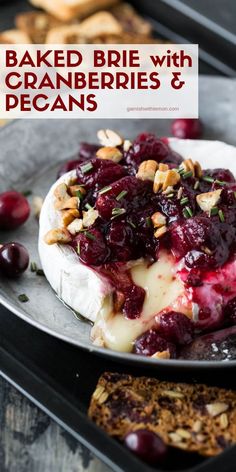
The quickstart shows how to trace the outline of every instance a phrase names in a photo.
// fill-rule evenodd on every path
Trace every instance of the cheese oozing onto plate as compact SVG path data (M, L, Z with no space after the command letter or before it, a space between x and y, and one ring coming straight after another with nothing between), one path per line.
M54 209L54 191L58 184L63 182L68 183L75 175L75 171L71 171L60 178L51 188L45 199L40 216L39 245L39 252L44 272L51 286L62 300L70 307L95 324L92 330L92 339L96 343L115 350L128 352L132 350L133 343L136 338L152 326L156 314L167 308L179 309L194 320L194 305L188 302L185 292L184 285L177 273L177 267L172 256L164 251L160 252L159 260L150 266L143 260L137 261L131 267L131 275L135 284L145 288L146 294L140 318L133 320L127 319L121 314L113 313L112 293L113 289L107 280L91 268L82 264L75 252L69 245L47 245L44 241L45 234L50 230L60 226L60 213ZM190 158L199 161L203 168L214 168L221 167L228 168L236 175L236 148L218 141L179 140L174 138L169 138L169 146L184 158Z

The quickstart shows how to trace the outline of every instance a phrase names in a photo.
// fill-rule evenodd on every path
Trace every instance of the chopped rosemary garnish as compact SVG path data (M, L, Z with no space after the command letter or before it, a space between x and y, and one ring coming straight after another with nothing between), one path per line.
M180 200L180 204L182 205L186 205L184 204L188 203L188 197L184 197Z
M117 201L120 201L123 197L127 195L128 191L124 190L120 192L116 198Z
M18 296L18 300L23 303L28 302L29 300L28 296L25 294L21 294Z
M212 207L210 211L210 216L214 216L218 214L218 210L219 212L217 205L216 207Z
M185 218L188 218L193 216L193 213L190 207L189 206L185 206L185 208L183 210L183 214Z
M113 188L111 186L107 186L103 188L98 192L100 195L101 195L106 193Z
M76 196L81 200L83 200L84 196L82 192L79 190L77 191L76 192Z
M31 262L30 267L31 272L37 272L38 268L37 269L37 264L35 262Z
M219 185L223 186L228 182L217 180L215 180L215 184L216 183Z
M93 169L93 164L90 162L87 163L82 166L81 165L81 170L84 175L86 173Z
M37 269L36 274L36 275L41 276L45 276L44 271L41 269Z
M182 174L181 175L183 179L186 179L193 176L193 172L191 171L187 171L189 172L185 172Z
M94 236L92 233L91 233L87 231L84 232L86 233L84 233L86 237L92 240L96 240L95 234Z
M113 208L112 211L112 218L110 219L113 219L124 214L125 212L126 214L126 210L123 208Z
M86 203L85 206L86 209L89 210L90 210L94 208L88 203Z
M186 172L184 168L183 167L179 167L177 170L180 175L184 174Z
M26 197L30 196L31 194L32 196L32 191L30 190L26 190L22 192L22 196L23 195Z
M212 183L214 182L214 178L213 178L209 176L205 176L201 179L207 182Z
M152 223L151 217L147 217L146 219L146 223L148 227L151 227Z
M197 190L199 187L199 185L200 183L198 179L195 183L193 188L195 189L193 190Z
M80 256L80 240L77 245L77 252Z
M222 210L220 209L218 213L218 215L220 219L221 222L224 222L225 220L224 214Z
M127 222L134 228L136 228L136 226L131 220L127 219Z

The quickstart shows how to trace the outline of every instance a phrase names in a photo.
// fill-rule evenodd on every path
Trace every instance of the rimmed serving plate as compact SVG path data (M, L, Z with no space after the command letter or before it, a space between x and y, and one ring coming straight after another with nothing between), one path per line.
M29 199L36 195L44 197L55 179L60 162L75 156L78 151L79 141L87 141L91 142L96 139L96 130L105 127L111 127L118 130L126 136L133 138L137 133L145 130L154 131L161 135L169 135L170 121L138 120L134 121L126 120L122 122L117 120L110 122L105 120L22 120L11 123L4 128L0 130L0 191L10 188L16 188L26 191L30 190L32 194ZM92 345L90 338L91 325L78 319L56 296L45 278L37 275L29 270L18 280L0 279L0 302L19 317L40 329L69 343L98 354L110 357L120 362L149 366L153 368L178 368L183 369L204 368L224 368L236 366L236 360L230 360L226 362L221 360L209 360L209 353L201 360L158 360L113 351ZM235 86L235 81L230 79L210 78L202 78L200 85L202 108L201 116L206 125L206 138L221 139L235 145L235 116L233 116L233 104L229 104L229 99ZM30 219L23 227L11 233L1 233L0 238L1 243L5 241L16 240L26 245L30 253L30 258L40 266L37 248L38 228L38 222L32 214ZM23 303L18 300L18 296L24 292L29 298L28 303ZM212 105L217 96L218 102L213 109ZM209 109L212 109L211 120L209 120ZM225 113L225 121L222 121L222 113ZM207 126L210 121L210 127L208 131ZM230 108L232 113L229 118Z

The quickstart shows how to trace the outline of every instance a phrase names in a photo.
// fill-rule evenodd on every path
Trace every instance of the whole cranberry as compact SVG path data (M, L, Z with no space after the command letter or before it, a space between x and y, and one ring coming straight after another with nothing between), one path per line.
M135 319L139 317L141 313L146 293L144 289L141 287L134 285L130 287L129 288L127 292L126 290L125 296L125 301L123 307L123 312L128 319Z
M125 436L124 443L128 449L138 456L142 460L150 464L155 465L162 463L165 459L167 455L167 447L163 441L158 435L153 432L146 429L140 429L129 433Z
M130 260L132 258L134 246L134 239L133 230L129 223L124 221L113 220L108 230L106 237L107 243L110 248L112 252L113 260L126 261Z
M173 121L171 128L172 133L176 138L187 139L198 139L201 137L203 129L201 121L198 119L177 119Z
M0 272L9 278L13 278L17 277L23 273L27 269L29 262L29 255L27 250L22 244L14 242L9 243L5 244L0 248Z
M170 312L164 313L159 316L157 320L158 324L158 333L167 340L175 344L183 345L190 343L193 339L193 327L192 323L187 316L179 312L172 311Z
M20 193L12 190L13 191L7 191L1 194L0 195L0 230L10 230L15 229L22 225L28 218L30 213L30 207L27 199Z
M90 266L92 265L97 266L104 263L108 259L109 255L109 250L105 242L103 235L99 229L93 228L88 231L83 232L79 233L73 241L72 245L77 252L81 260L86 264Z
M229 301L224 308L223 312L225 319L225 321L230 323L231 324L235 325L236 323L236 297L235 297Z
M113 182L125 176L126 172L125 168L121 165L113 162L109 160L105 160L94 158L89 161L79 164L77 168L77 175L79 183L86 185L86 189L92 189L97 190L107 186Z
M160 352L164 351L169 350L171 358L176 357L176 348L174 344L168 341L159 335L158 330L151 329L146 332L138 338L136 340L134 346L134 352L139 355L151 356L157 352Z
M57 176L57 178L59 178L66 173L76 169L77 167L81 162L81 160L79 159L73 159L75 160L70 160L62 164L58 171Z

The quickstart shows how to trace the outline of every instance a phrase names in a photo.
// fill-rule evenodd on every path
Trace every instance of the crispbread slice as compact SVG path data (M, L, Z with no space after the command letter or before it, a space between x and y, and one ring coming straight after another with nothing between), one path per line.
M141 17L131 5L123 2L111 8L111 12L119 22L122 26L122 27L125 32L131 33L142 36L150 36L152 32L152 27L149 21Z
M32 42L31 41L28 35L25 33L16 29L12 29L10 30L2 31L0 34L0 44L8 44L6 43L13 44L29 44Z
M206 456L214 456L231 444L236 443L236 392L215 387L210 387L200 384L190 384L166 382L151 378L143 377L137 378L126 374L104 373L100 378L95 391L92 397L88 413L91 419L110 435L122 440L128 432L141 428L146 428L160 435L166 444L190 451L194 451Z
M111 6L115 4L119 0L29 0L34 6L42 8L47 12L51 14L57 18L63 21L67 21L76 18L82 18L94 12Z
M51 44L61 43L68 44L73 44L92 41L96 37L100 36L119 35L122 33L122 29L118 22L110 13L105 11L102 11L89 17L79 24L71 25L67 26L63 26L51 29L48 34L46 39L46 43Z
M32 11L20 13L15 17L15 23L17 28L25 33L30 37L32 42L38 44L44 43L47 34L50 29L54 28L63 24L61 21L49 14L42 12Z

